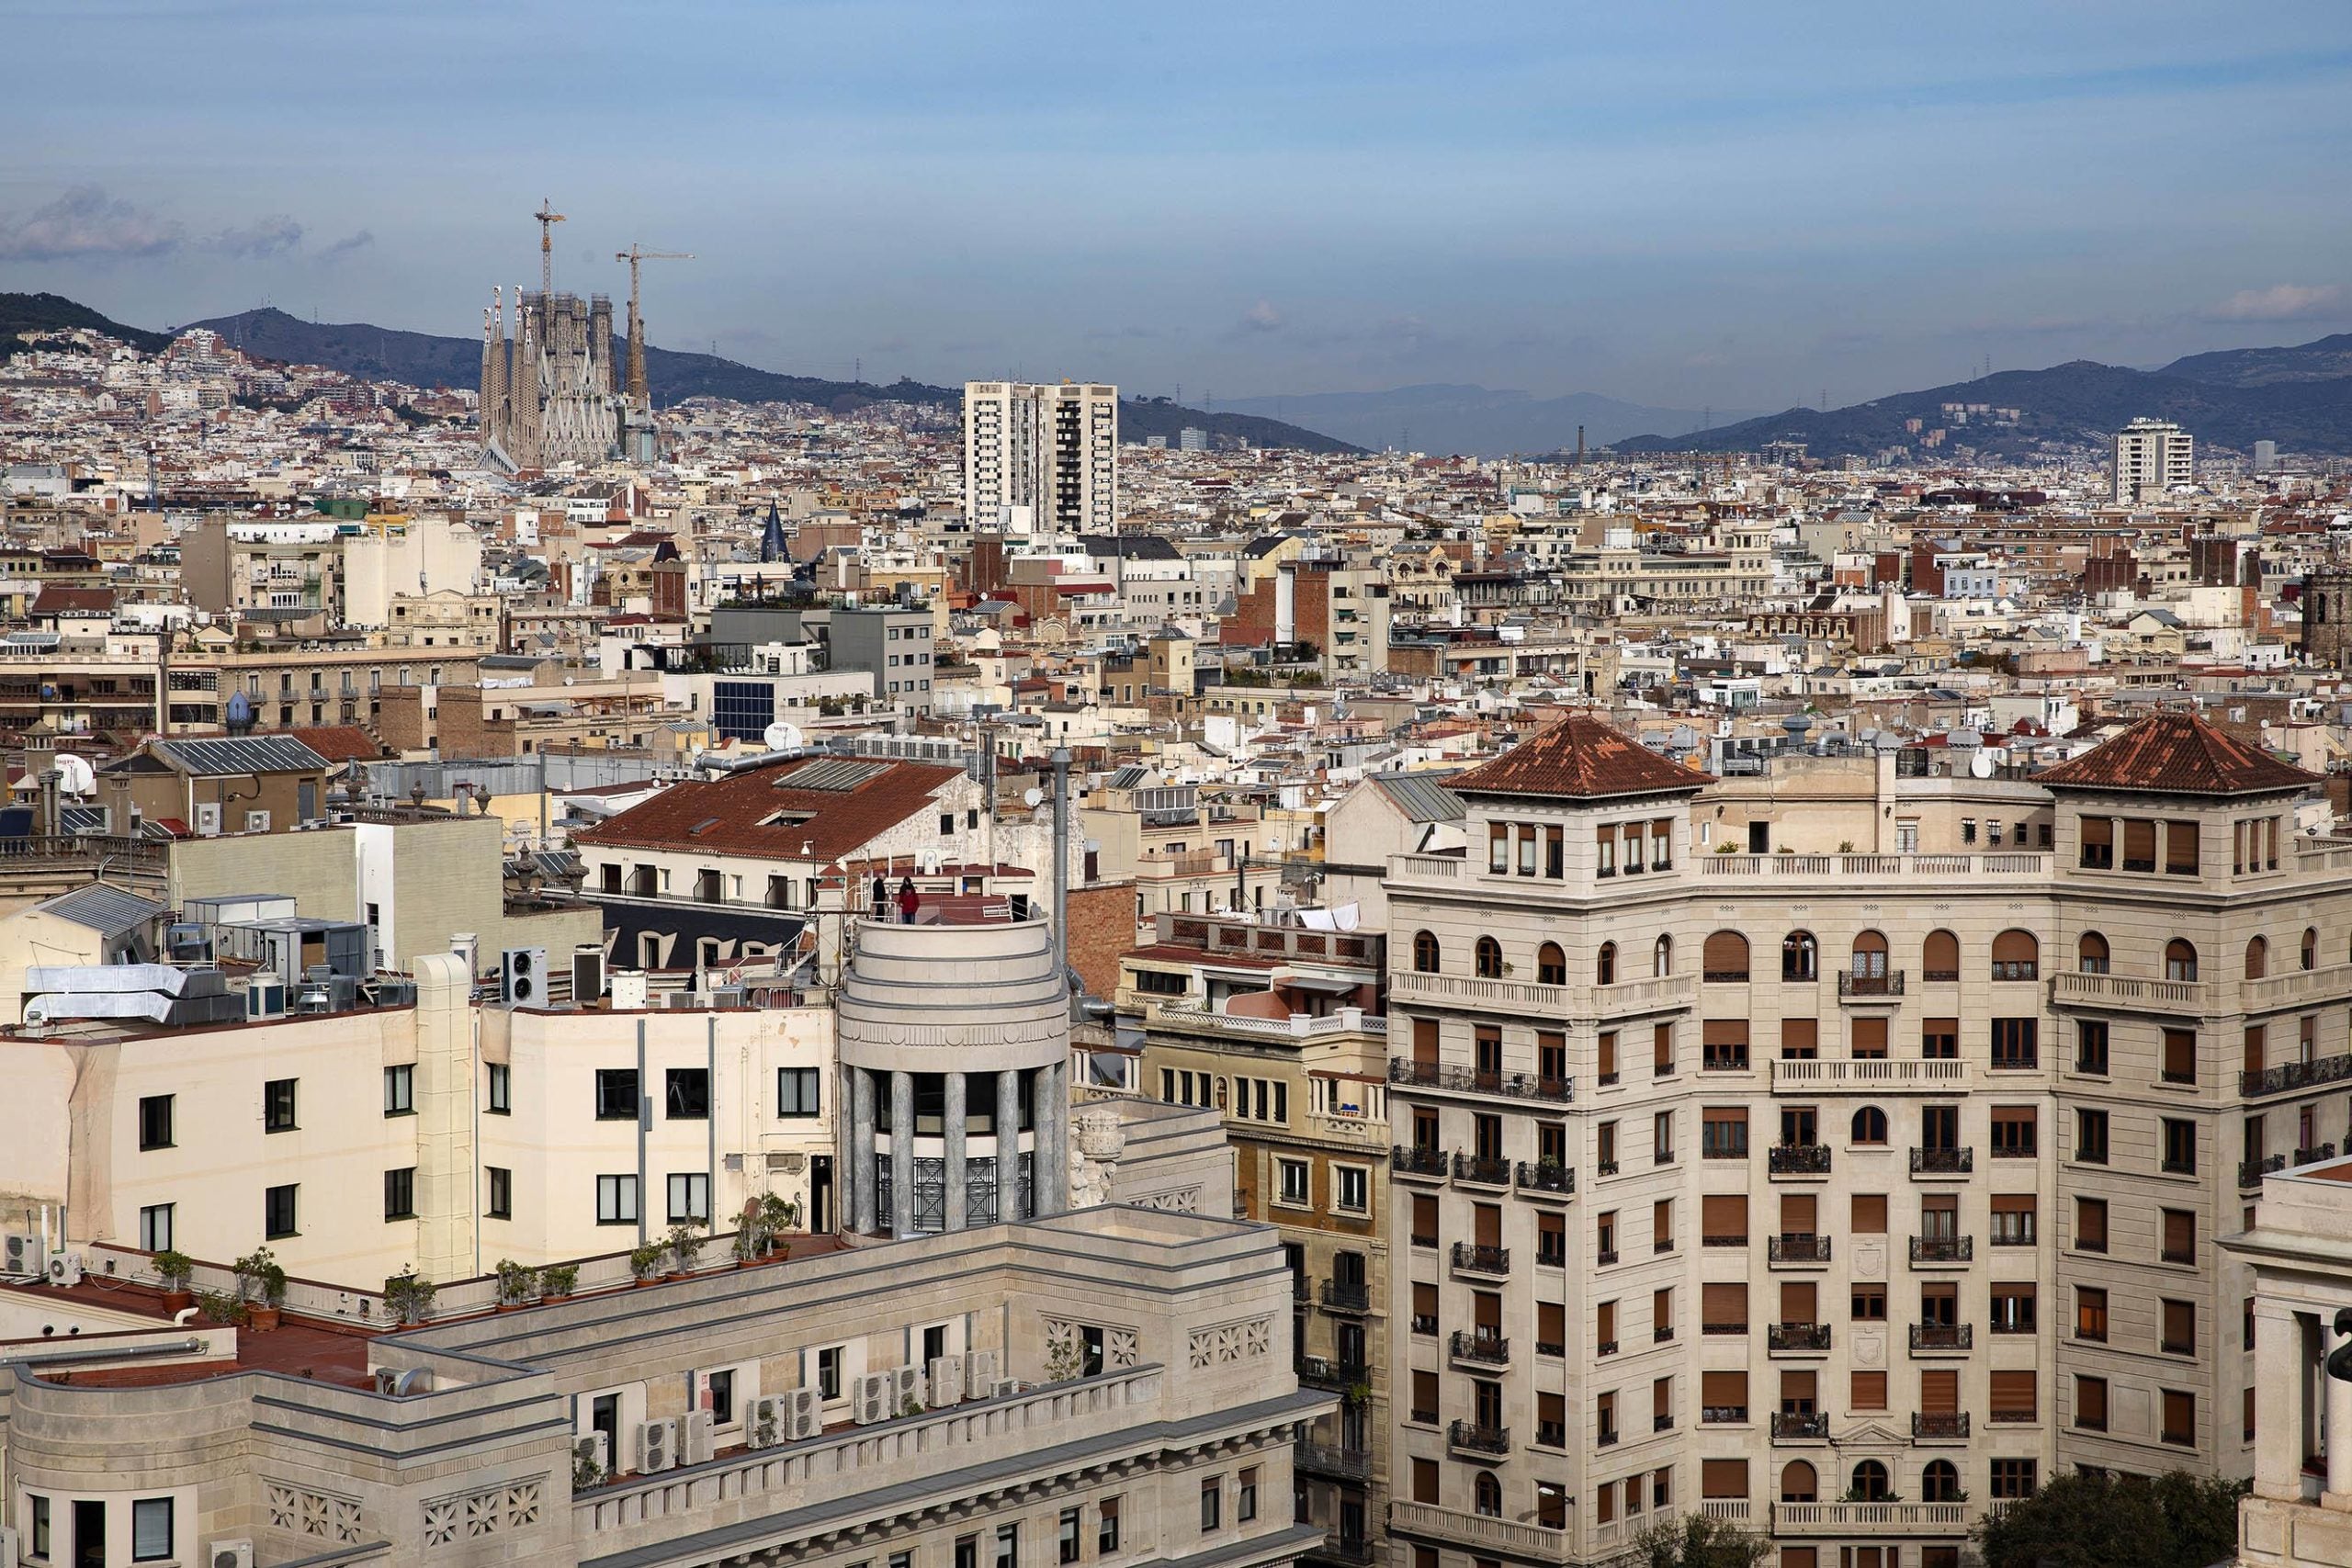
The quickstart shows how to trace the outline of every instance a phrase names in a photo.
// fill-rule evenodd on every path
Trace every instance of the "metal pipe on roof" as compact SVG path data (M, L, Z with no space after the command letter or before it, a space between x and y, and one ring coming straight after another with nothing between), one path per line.
M1055 747L1050 754L1054 778L1052 830L1053 880L1052 937L1056 975L1067 977L1069 947L1067 939L1069 829L1069 773L1070 755L1067 747Z
M190 1354L206 1348L209 1341L192 1337L179 1342L62 1351L8 1358L5 1364L34 1368L68 1363L124 1360Z

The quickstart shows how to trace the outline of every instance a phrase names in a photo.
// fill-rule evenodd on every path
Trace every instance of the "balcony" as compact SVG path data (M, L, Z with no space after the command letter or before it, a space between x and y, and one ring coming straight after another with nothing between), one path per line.
M2051 976L2051 998L2053 1006L2077 1006L2170 1015L2202 1014L2216 1010L2214 983L2193 980L2154 979L2109 974L2063 971Z
M1295 1376L1300 1384L1330 1392L1345 1393L1370 1381L1368 1364L1318 1356L1303 1356L1295 1359Z
M1687 1008L1695 1001L1699 976L1690 973L1629 979L1608 985L1556 984L1405 970L1390 976L1391 995L1407 1002L1456 1006L1516 1016L1612 1018Z
M2341 964L2307 970L2295 969L2242 982L2240 1010L2250 1014L2295 1006L2310 1006L2337 1001L2352 996L2352 964Z
M1361 1482L1369 1479L1372 1457L1367 1450L1299 1439L1295 1444L1295 1463L1299 1470L1340 1479Z
M1822 1144L1783 1144L1772 1145L1768 1151L1768 1173L1773 1179L1804 1179L1827 1177L1831 1170L1831 1148Z
M1464 1155L1457 1153L1453 1159L1453 1177L1458 1184L1501 1188L1510 1187L1512 1176L1511 1162L1503 1158Z
M1805 1413L1774 1412L1770 1423L1770 1438L1775 1443L1826 1441L1828 1435L1828 1416L1822 1412Z
M1973 1236L1935 1236L1913 1235L1910 1239L1910 1260L1914 1267L1962 1265L1973 1261Z
M1505 1337L1482 1331L1455 1330L1451 1337L1448 1350L1453 1360L1484 1367L1498 1368L1507 1366L1510 1360L1510 1340Z
M1407 1180L1444 1181L1452 1162L1445 1150L1394 1145L1392 1149L1392 1172L1396 1178Z
M1965 1503L1889 1501L1885 1502L1846 1502L1776 1503L1772 1505L1772 1529L1775 1535L1803 1536L1963 1535L1969 1528L1971 1505Z
M1913 1323L1909 1326L1909 1343L1911 1351L1916 1354L1950 1353L1965 1353L1973 1348L1973 1324Z
M1400 1497L1391 1501L1388 1526L1391 1535L1439 1540L1474 1553L1552 1564L1566 1563L1572 1554L1574 1537L1568 1530L1408 1501Z
M2286 1169L2289 1156L2282 1153L2250 1160L2241 1161L2238 1167L2237 1184L2241 1190L2258 1189L2266 1176ZM2172 1169L2174 1162L2166 1162L2165 1169Z
M1771 1323L1767 1327L1768 1351L1798 1354L1826 1353L1831 1347L1831 1326L1825 1323Z
M1914 1178L1965 1178L1973 1171L1973 1147L1944 1148L1914 1146L1910 1153L1910 1172Z
M1768 1262L1772 1265L1788 1266L1812 1266L1826 1265L1831 1261L1832 1250L1831 1238L1828 1235L1802 1233L1781 1233L1768 1236Z
M1292 1298L1295 1304L1309 1304L1314 1297L1314 1283L1303 1275L1294 1274L1292 1281ZM1246 1218L1246 1213L1237 1213L1236 1218Z
M1327 1534L1319 1543L1308 1547L1303 1554L1307 1561L1342 1564L1350 1568L1367 1568L1379 1557L1378 1548L1371 1540L1337 1534Z
M2241 1074L2241 1095L2246 1098L2256 1098L2332 1084L2352 1077L2352 1054L2342 1054L2305 1062L2294 1062Z
M1899 971L1880 975L1861 974L1849 970L1838 971L1838 993L1841 1000L1893 1000L1905 995L1905 972Z
M1573 1196L1576 1190L1576 1176L1572 1168L1547 1162L1519 1162L1515 1168L1515 1186L1521 1194L1532 1200L1558 1199L1563 1200Z
M1403 1058L1391 1058L1388 1074L1391 1084L1407 1089L1479 1099L1495 1098L1555 1104L1567 1104L1573 1101L1573 1079L1530 1074L1483 1071L1457 1064L1418 1062Z
M1917 1442L1966 1442L1970 1438L1971 1417L1966 1412L1914 1412L1911 1420L1912 1438Z
M1510 1250L1507 1247L1455 1242L1452 1249L1452 1263L1455 1273L1495 1278L1507 1278L1510 1270Z
M1965 887L1989 880L2013 884L2031 883L2049 877L2052 858L2049 852L1970 853L1808 853L1701 855L1694 861L1702 877L1813 884L1841 888L1859 883L1904 887L1933 882Z
M1369 1286L1367 1281L1333 1279L1323 1281L1320 1288L1320 1303L1324 1309L1335 1314L1362 1314L1369 1311Z
M1970 1086L1970 1064L1959 1058L1885 1058L1774 1060L1770 1063L1773 1091L1801 1093L1966 1093Z
M1510 1449L1510 1430L1507 1427L1488 1426L1457 1418L1449 1426L1448 1436L1449 1449L1457 1454L1484 1459L1502 1458L1508 1455Z

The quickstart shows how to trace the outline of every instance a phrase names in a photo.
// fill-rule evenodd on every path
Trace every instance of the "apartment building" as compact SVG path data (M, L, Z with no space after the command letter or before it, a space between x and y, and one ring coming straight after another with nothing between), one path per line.
M1114 385L1064 383L1049 385L978 381L967 383L964 402L965 515L972 527L1014 535L1111 532L1118 525L1118 392Z
M0 1405L9 1428L8 1546L35 1563L615 1564L670 1568L790 1560L833 1568L1032 1568L1171 1563L1192 1568L1281 1568L1317 1537L1290 1517L1294 1431L1335 1404L1290 1376L1283 1267L1269 1232L1205 1214L1105 1207L936 1236L852 1247L796 1244L787 1261L737 1267L721 1242L692 1270L636 1289L623 1258L586 1258L559 1299L503 1311L496 1277L443 1282L418 1325L390 1333L379 1282L293 1280L274 1329L175 1323L143 1254L90 1248L79 1284L0 1289ZM204 1262L197 1282L225 1287L229 1270Z
M2150 418L2135 418L2113 436L2112 500L2117 505L2135 505L2162 499L2172 486L2195 484L2194 437L2175 423Z
M1079 816L1099 879L1135 883L1138 923L1161 913L1264 908L1281 890L1280 831L1265 822L1254 803L1204 795L1196 784L1163 784L1147 768L1133 766L1119 769L1090 795Z
M1463 1556L1556 1563L1607 1560L1658 1510L1699 1508L1770 1534L1781 1564L1954 1565L1973 1518L2066 1466L2245 1473L2254 1461L2240 1416L2256 1371L2240 1329L2249 1274L2212 1250L2266 1171L2326 1145L2347 1111L2352 985L2352 844L2300 836L2297 806L2318 781L2199 719L2165 713L2013 788L2012 823L2046 814L2052 830L1991 848L1944 778L1894 777L1871 814L1908 826L1894 851L1864 850L1849 804L1775 801L1757 854L1730 835L1731 790L1579 714L1448 783L1467 806L1468 855L1396 855L1389 863L1392 1175L1409 1244L1392 1249L1391 1299L1435 1299L1398 1351L1393 1533L1425 1568Z
M2253 1494L2241 1503L2239 1562L2250 1568L2315 1568L2352 1562L2352 1367L2338 1367L2346 1312L2352 1312L2352 1206L2346 1201L2352 1158L2330 1158L2267 1175L2249 1226L2221 1243L2226 1253L2250 1266L2254 1282L2242 1331L2253 1340L2256 1371L2243 1419L2255 1450Z
M1117 1008L1142 1032L1141 1090L1168 1104L1211 1107L1223 1122L1235 1173L1236 1215L1277 1226L1290 1278L1298 1381L1340 1395L1339 1408L1303 1438L1297 1454L1299 1518L1323 1530L1308 1558L1353 1566L1374 1561L1387 1508L1392 1326L1388 1293L1390 1235L1385 1023L1376 1011L1384 970L1381 937L1235 918L1159 916L1155 942L1124 956Z

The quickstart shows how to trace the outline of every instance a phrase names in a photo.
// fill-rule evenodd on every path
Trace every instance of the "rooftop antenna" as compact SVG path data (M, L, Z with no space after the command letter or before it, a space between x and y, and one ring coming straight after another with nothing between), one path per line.
M553 224L567 220L566 216L553 211L549 201L543 197L542 207L533 215L542 228L542 297L551 294L551 231Z

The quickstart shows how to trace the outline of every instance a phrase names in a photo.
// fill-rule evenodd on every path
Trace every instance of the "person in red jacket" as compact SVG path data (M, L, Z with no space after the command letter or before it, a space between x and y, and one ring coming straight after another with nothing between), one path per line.
M920 897L910 877L902 877L897 895L897 903L901 923L914 924L916 912L920 905Z

